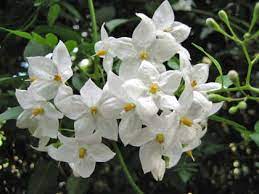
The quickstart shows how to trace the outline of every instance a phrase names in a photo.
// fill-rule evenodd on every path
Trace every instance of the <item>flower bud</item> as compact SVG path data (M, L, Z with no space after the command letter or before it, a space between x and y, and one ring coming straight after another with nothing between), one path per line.
M225 101L225 97L218 94L209 94L208 97L210 101L215 102L220 102Z
M243 36L244 39L246 39L250 38L251 34L247 32L247 34L246 32Z
M229 20L227 14L224 10L220 10L218 13L218 14L220 18L224 23L229 24Z
M208 64L211 65L212 63L212 62L208 57L204 56L202 59L202 63Z
M239 76L237 72L238 71L232 70L231 69L228 73L228 75L229 79L233 82L235 82L239 80Z
M233 106L228 110L229 114L235 114L237 112L238 108L239 107Z
M242 101L237 104L239 105L237 105L240 110L245 110L247 107L247 103L244 101Z
M212 18L208 18L206 21L206 24L210 27L217 31L222 31L222 30L218 23Z

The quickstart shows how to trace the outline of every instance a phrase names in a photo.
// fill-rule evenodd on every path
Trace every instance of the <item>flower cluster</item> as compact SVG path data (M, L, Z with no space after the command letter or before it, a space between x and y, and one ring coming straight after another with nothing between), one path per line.
M191 65L189 52L180 44L189 36L190 28L184 24L174 21L174 13L168 1L164 1L151 18L141 13L137 14L141 21L132 34L132 38L124 37L119 38L109 37L103 24L101 31L101 40L95 44L95 54L103 59L103 67L107 74L107 81L101 90L90 78L81 89L79 94L74 94L72 88L65 84L73 75L71 59L65 45L60 41L50 57L34 57L28 58L29 66L29 77L32 82L27 90L16 90L16 96L21 106L24 110L17 120L17 126L21 128L28 128L34 137L39 138L39 146L35 149L48 152L49 156L56 160L68 163L73 170L74 174L84 177L89 177L94 170L96 162L105 162L113 158L115 154L107 146L102 143L102 138L117 141L119 137L123 144L140 147L139 152L140 160L144 173L151 172L155 180L162 180L166 168L171 168L177 164L182 154L186 153L193 158L192 150L201 144L201 139L207 130L207 118L219 110L223 103L215 104L208 100L207 92L221 88L220 84L212 82L208 83L209 65L203 64ZM66 137L59 132L59 120L65 116L74 121L74 136ZM166 70L164 63L176 55L179 55L180 70ZM121 62L118 75L113 72L113 60L116 56ZM59 140L53 144L49 143L50 139Z

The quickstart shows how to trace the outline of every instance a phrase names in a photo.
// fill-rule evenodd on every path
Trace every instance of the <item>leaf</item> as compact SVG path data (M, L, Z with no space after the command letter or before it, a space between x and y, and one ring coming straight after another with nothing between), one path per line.
M76 18L80 20L81 20L82 16L81 15L75 7L70 4L66 2L60 2L62 6Z
M58 17L60 13L61 8L60 7L58 4L56 4L52 5L49 9L47 18L48 20L48 24L51 26L54 24Z
M32 35L30 33L17 30L12 30L1 27L0 28L0 29L8 32L17 36L27 39L31 40L32 39Z
M76 90L77 88L78 92L83 86L85 82L85 80L82 80L81 76L80 78L80 74L74 74L74 76L72 78L72 83Z
M33 41L29 41L29 42L26 46L24 50L24 51L23 55L25 59L27 57L38 56L44 56L49 53L51 52L51 48L50 47L46 45L42 45L38 43Z
M178 174L183 182L186 183L190 180L193 174L190 172L184 169L183 169L179 171Z
M15 119L19 116L22 111L22 108L19 106L16 107L8 108L6 111L0 114L0 122L6 121L8 120Z
M259 133L257 132L253 132L255 133L250 134L250 138L255 142L258 147L259 147Z
M113 19L113 20L106 22L106 26L108 30L110 33L114 31L115 29L115 28L119 27L119 26L124 24L128 22L130 20L126 19Z
M57 187L58 168L57 168L56 164L53 161L41 160L37 163L34 173L31 176L29 180L28 190L27 193L30 194L43 194L56 193L55 191Z
M46 45L46 41L45 38L44 38L40 35L34 32L32 32L32 40L33 40L38 43L44 45Z
M222 69L220 63L213 57L208 53L201 47L193 43L191 44L194 46L199 50L205 54L213 63L216 67L220 75L221 79L221 84L223 85L224 82L223 77Z
M259 133L259 120L258 120L255 125L254 128L255 131Z
M73 40L69 40L65 42L65 44L69 52L72 52L75 47L77 47L77 42Z
M52 48L53 48L57 45L58 41L58 40L57 36L51 33L47 33L49 34L45 34L47 35L45 36L47 44Z
M222 76L223 80L223 88L228 88L229 86L233 85L233 83L230 79L228 75L224 75ZM215 81L215 82L220 83L222 82L221 76L218 76Z
M86 192L88 188L88 180L86 179L81 178L77 177L75 177L72 175L68 178L66 188L68 194L82 194L86 193Z
M179 59L175 57L171 58L167 63L167 64L171 69L178 70L180 69L179 63Z

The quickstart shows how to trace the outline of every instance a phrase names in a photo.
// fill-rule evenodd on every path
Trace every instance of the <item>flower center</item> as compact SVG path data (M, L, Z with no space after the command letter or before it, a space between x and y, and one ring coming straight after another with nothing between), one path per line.
M106 50L100 50L96 52L96 55L100 57L103 56L104 56L108 53L107 52Z
M41 107L36 108L32 109L32 116L34 117L40 115L42 115L44 113L44 109Z
M161 144L164 143L165 139L164 134L160 133L156 135L156 139L155 139L157 143Z
M124 106L124 110L127 112L132 110L135 109L136 105L133 103L126 103Z
M85 148L81 147L81 149L80 147L78 153L79 151L78 155L79 153L79 158L82 159L85 157L86 157L87 153L87 150Z
M194 89L197 85L197 81L196 80L192 80L191 83L191 85Z
M158 92L159 88L158 84L154 83L153 82L150 86L149 91L150 93L155 94Z
M191 157L194 162L195 160L194 156L193 158L192 150L184 152L190 157Z
M98 111L96 106L94 106L90 108L90 111L92 115L96 115L97 111Z
M145 51L141 51L139 55L139 58L142 60L147 60L149 58L149 54Z
M193 123L194 122L190 119L186 117L182 117L180 120L180 123L189 127L191 127Z
M57 73L54 77L54 80L60 82L62 79L60 75L58 74Z

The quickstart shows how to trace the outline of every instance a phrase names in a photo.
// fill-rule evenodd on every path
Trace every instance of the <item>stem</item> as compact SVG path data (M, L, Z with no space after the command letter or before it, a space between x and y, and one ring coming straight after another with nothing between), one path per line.
M244 53L247 61L248 63L248 69L246 79L246 85L250 86L248 85L250 85L250 81L253 64L252 63L245 44L246 43L242 43L241 46Z
M97 42L98 39L97 26L96 18L95 13L95 9L93 4L93 0L88 0L88 4L91 18L92 24L92 31L93 29L92 35L94 42Z
M138 194L143 194L145 193L141 191L141 190L137 185L131 175L128 169L126 164L125 163L122 155L118 146L116 142L113 142L112 144L113 146L119 161L120 161L121 166L129 182L129 183L132 187L134 191Z

